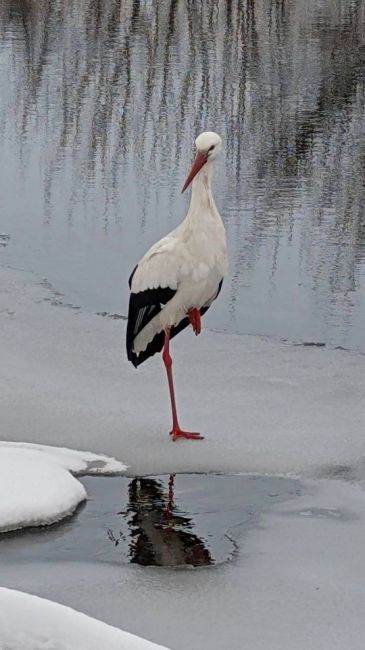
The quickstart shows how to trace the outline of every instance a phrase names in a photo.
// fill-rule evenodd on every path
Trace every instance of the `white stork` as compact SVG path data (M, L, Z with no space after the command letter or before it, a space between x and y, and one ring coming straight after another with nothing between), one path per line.
M222 144L221 138L215 132L203 132L195 141L197 153L182 192L192 183L191 201L187 215L179 226L151 247L136 266L129 279L130 295L126 342L128 359L136 367L157 352L163 350L162 357L166 368L170 394L172 414L172 428L170 435L175 442L178 438L203 439L200 434L181 430L177 415L172 372L172 361L169 350L170 339L191 324L196 335L201 332L201 317L219 294L227 267L227 258L225 230L212 195L211 180L214 162L220 152Z

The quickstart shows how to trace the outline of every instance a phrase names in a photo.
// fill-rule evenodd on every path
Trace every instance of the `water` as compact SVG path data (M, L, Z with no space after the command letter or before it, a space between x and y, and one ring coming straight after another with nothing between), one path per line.
M92 0L2 0L0 8L0 184L0 263L31 270L50 281L66 302L92 311L125 314L127 309L127 278L139 257L151 243L178 223L187 210L188 198L179 194L193 153L192 142L199 131L207 128L219 131L226 147L215 177L214 191L227 228L231 267L219 300L207 316L207 325L221 330L278 336L287 339L330 343L364 350L365 284L365 179L364 112L365 5L362 0L262 0L193 2L114 0L105 3Z
M9 564L47 562L75 562L112 563L116 565L134 564L145 566L184 567L212 566L232 559L238 547L236 540L258 523L262 512L301 493L300 484L294 480L274 477L181 474L177 475L134 478L86 477L82 479L88 494L88 501L74 516L56 525L0 535L0 566Z

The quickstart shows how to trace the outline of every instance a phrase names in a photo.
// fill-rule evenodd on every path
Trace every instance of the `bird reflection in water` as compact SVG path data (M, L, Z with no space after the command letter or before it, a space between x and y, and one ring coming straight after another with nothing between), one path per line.
M213 565L214 561L205 541L194 532L194 523L191 518L178 512L174 502L174 475L170 475L167 492L162 481L151 478L133 478L128 489L129 502L126 512L122 513L128 524L130 540L129 547L129 554L130 562L146 566L152 565L159 566L181 566L185 565L196 566ZM116 546L125 538L121 530L117 538L110 529L107 536Z

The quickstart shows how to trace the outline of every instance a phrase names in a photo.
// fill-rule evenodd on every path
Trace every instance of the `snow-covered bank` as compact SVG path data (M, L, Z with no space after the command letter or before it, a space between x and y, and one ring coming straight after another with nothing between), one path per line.
M110 474L123 472L126 468L124 464L106 456L54 447L43 447L39 445L0 442L0 532L10 531L25 527L52 524L71 514L87 496L84 486L70 473Z
M50 305L51 292L44 287L35 285L33 276L0 267L0 311L2 378L0 389L1 437L8 440L24 440L88 449L122 458L130 467L130 472L143 474L182 471L209 471L290 472L308 476L333 474L345 465L362 473L361 459L365 457L365 409L363 397L365 390L365 355L345 351L297 346L255 337L226 335L205 331L197 338L187 331L173 345L177 391L183 426L201 430L207 439L200 443L170 442L167 435L170 425L168 394L161 360L156 356L137 371L127 362L124 350L124 322Z
M0 650L100 650L104 649L113 650L167 650L167 649L136 636L115 628L67 607L58 604L32 595L0 587Z

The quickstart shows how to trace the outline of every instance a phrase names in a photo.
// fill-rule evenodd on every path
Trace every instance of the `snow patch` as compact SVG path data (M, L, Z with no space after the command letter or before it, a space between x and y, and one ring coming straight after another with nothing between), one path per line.
M168 650L161 646L111 626L72 609L39 597L21 592L0 587L0 650L100 650L104 648L110 650Z
M78 474L102 474L120 473L126 469L125 464L102 455L62 448L50 447L28 443L18 443L0 442L0 532L6 532L26 527L52 524L73 513L77 506L87 498L85 488L70 472Z

